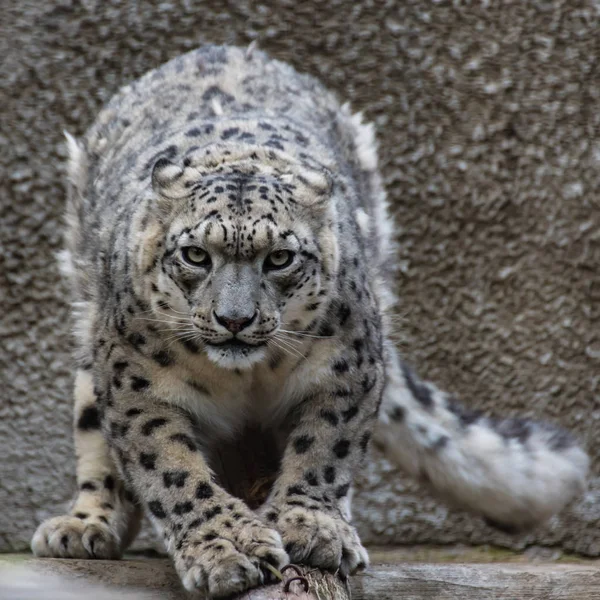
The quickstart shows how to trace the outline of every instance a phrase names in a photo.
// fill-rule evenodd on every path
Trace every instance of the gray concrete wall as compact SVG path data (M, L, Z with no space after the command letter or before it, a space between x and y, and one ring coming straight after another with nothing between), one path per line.
M73 454L70 427L70 368L67 310L52 254L60 247L59 220L63 205L63 128L81 135L103 102L122 84L183 51L209 41L244 45L255 39L273 55L319 77L378 124L382 165L396 214L401 270L398 286L403 299L397 323L404 352L422 373L460 396L468 405L498 412L530 415L559 421L579 434L596 460L600 449L595 434L600 416L600 214L599 5L593 1L536 0L452 2L374 0L368 1L210 0L204 1L4 0L0 17L0 104L1 296L0 413L0 550L25 549L36 523L59 510L73 490ZM355 511L365 540L372 542L496 542L518 546L536 541L599 555L600 484L594 478L589 495L542 531L515 540L486 529L479 520L445 510L378 458L364 473Z

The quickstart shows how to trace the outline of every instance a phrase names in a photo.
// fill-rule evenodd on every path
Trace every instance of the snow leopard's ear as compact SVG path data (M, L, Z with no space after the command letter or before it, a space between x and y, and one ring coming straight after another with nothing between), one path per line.
M155 194L159 214L166 217L180 201L190 196L190 190L185 186L184 177L184 169L178 165L165 158L159 158L153 167L151 178L152 188Z
M153 190L158 194L165 195L171 195L172 192L178 192L180 187L178 183L184 173L183 168L165 158L159 158L153 166L151 178Z
M292 197L295 202L304 207L316 209L327 206L334 187L333 176L325 169L306 168L305 166L295 165L288 172L283 174L279 177L283 184L287 185Z

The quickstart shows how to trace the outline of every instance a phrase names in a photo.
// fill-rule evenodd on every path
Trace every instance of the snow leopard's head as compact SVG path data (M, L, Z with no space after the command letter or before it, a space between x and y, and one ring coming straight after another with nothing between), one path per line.
M159 228L144 233L149 238L143 246L144 262L151 265L152 284L149 290L151 305L159 316L173 323L174 333L199 343L212 361L225 368L247 368L263 359L271 347L294 353L294 345L286 331L305 332L323 314L337 269L338 257L335 215L331 201L332 183L327 173L303 166L276 153L258 148L234 149L212 148L209 161L206 154L187 158L181 166L164 159L156 162L152 177Z

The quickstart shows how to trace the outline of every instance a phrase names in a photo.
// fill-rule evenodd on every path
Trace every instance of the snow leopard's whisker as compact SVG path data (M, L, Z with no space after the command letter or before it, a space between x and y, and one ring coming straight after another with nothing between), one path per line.
M187 330L187 328L183 326L179 327L162 328L156 330L162 332L172 332L176 331L183 332Z
M140 320L161 323L171 323L175 324L176 323L188 324L192 321L189 319L175 318L170 317L167 319L159 319L144 317L135 317L134 320Z
M302 352L301 352L300 348L302 348L302 340L295 340L290 338L286 338L281 336L275 336L276 339L282 344L294 351L296 354L305 359L308 357ZM294 346L295 343L298 346Z
M169 342L170 341L194 335L200 335L196 331L188 329L183 330L179 331L178 332L170 336L165 337L165 341Z
M170 329L184 330L185 329L195 330L195 328L193 324L189 322L185 323L163 322L163 323L166 327L163 331Z
M302 340L291 337L290 337L286 334L281 334L283 333L279 332L274 336L280 339L286 340L289 343L295 344L299 346L302 346L305 342L306 344L306 340Z
M189 311L180 311L176 309L169 305L168 308L159 310L155 308L150 308L146 310L140 311L136 314L143 315L152 314L156 315L167 316L172 316L181 315L184 317L191 318L191 315ZM177 313L175 315L170 315L169 312Z
M142 320L145 319L168 318L171 319L190 320L192 316L188 315L186 316L188 317L182 317L175 315L171 315L167 313L154 313L154 315L150 317L146 316L147 317L137 316L133 318Z
M184 322L162 321L155 321L153 322L162 325L167 326L167 328L177 328L177 329L193 327L193 324L189 322Z
M160 313L161 314L168 314L167 310L168 311L175 313L179 315L183 315L187 317L191 316L189 311L180 311L174 308L170 305L168 305L168 308L162 308L161 311L155 311Z
M166 327L159 329L160 331L179 330L183 330L188 329L193 330L194 328L193 324L189 322L177 322L159 321L155 322L165 326Z
M282 348L286 348L290 353L296 351L295 347L288 343L282 338L278 336L275 336L271 339L277 341Z
M271 344L281 351L285 354L292 356L294 356L290 351L282 345L278 343L275 339L270 339L267 343L268 345Z
M333 336L323 336L311 334L301 331L294 331L282 329L281 328L277 331L287 334L294 335L302 337L314 338L319 339L330 339L336 336L331 335Z
M190 316L188 312L184 312L178 311L169 306L168 309L157 310L156 308L149 308L149 309L137 312L138 315L156 314L159 315L170 316L166 310L170 311L187 316Z
M169 339L170 341L167 346L167 348L171 348L175 342L180 341L196 341L203 345L202 337L199 333L195 332L190 332L179 335L171 336Z
M169 310L175 313L187 316L189 317L190 315L189 311L180 311L176 309L175 309L169 305Z
M195 328L191 327L187 326L189 327L182 327L174 328L173 331L177 331L178 333L174 335L182 335L186 333L191 333L198 334L198 332Z
M164 341L167 343L167 347L168 349L172 347L175 342L185 339L185 336L173 336Z
M290 330L282 329L282 326L287 326L293 324L290 322L281 322L278 331L282 331L286 333L297 335L301 335L309 337L320 338L327 339L336 337L336 334L332 335L322 336L315 334L309 332L305 330Z
M274 339L275 339L281 344L288 348L289 352L295 354L298 358L302 358L306 360L307 357L296 348L289 343L289 341L277 336L276 335Z

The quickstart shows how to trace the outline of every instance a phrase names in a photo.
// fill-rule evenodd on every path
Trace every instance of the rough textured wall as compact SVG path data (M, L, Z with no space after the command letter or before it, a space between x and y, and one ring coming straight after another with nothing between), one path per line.
M101 0L5 0L0 18L0 128L1 258L2 336L0 404L0 549L25 549L36 522L57 512L73 491L67 310L53 255L60 245L59 220L63 204L63 128L80 135L117 87L177 54L209 41L244 45L255 39L271 54L321 78L378 124L383 169L396 213L397 231L401 243L399 288L403 298L398 324L404 352L423 374L462 397L467 404L492 411L524 414L556 420L577 431L595 457L600 450L594 435L600 415L600 303L600 116L599 103L600 11L595 1L530 0L465 2L373 0L369 2L266 0L261 4L240 0L125 2ZM535 541L600 554L600 486L596 481L582 502L533 536L513 539L493 532L476 519L441 508L382 460L365 471L355 510L364 539L371 542L499 542L518 546Z

